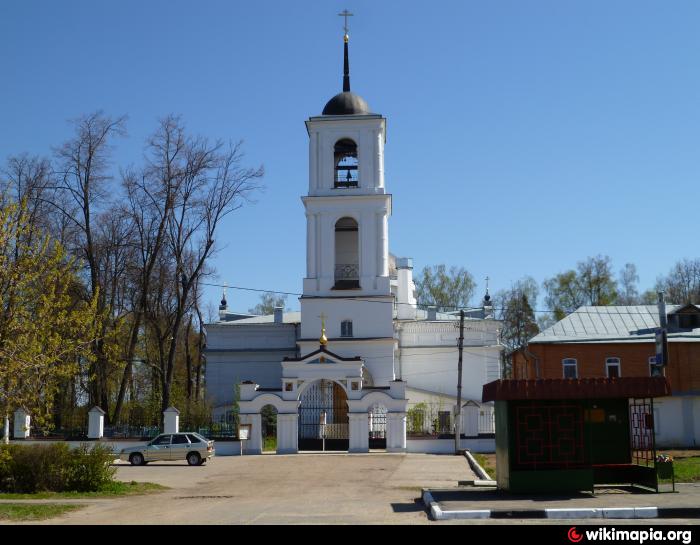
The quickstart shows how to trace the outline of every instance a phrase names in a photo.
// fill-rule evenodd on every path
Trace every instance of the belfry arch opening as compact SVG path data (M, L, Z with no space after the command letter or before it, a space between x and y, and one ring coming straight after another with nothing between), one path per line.
M359 277L359 232L358 223L353 218L345 217L338 220L335 225L335 282L334 289L355 289L360 288Z
M357 145L353 140L345 138L337 141L334 147L334 188L358 187L358 162Z

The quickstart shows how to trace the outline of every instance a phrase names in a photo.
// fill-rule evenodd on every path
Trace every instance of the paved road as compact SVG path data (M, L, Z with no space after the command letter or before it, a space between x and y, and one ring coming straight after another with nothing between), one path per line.
M150 495L110 499L72 500L87 505L84 509L44 522L48 524L268 524L272 523L337 524L559 524L563 522L534 519L430 521L419 498L421 488L454 488L458 481L475 479L464 457L415 454L304 454L286 456L272 455L216 458L203 467L192 467L176 462L150 464L144 467L118 466L117 478L126 481L151 481L170 487L168 491ZM651 525L697 523L689 520L598 520L565 521L566 525L641 524ZM653 495L659 500L673 495Z
M205 524L326 523L392 523L411 524L428 522L422 503L416 503L421 487L452 487L460 480L475 478L464 457L414 454L304 454L285 456L218 457L201 467L192 467L174 462L153 464L143 467L119 466L117 476L121 480L149 481L169 486L171 490L153 495L94 501L89 502L86 508L58 519L52 519L51 523L84 524L107 524L134 523L175 524L201 523Z

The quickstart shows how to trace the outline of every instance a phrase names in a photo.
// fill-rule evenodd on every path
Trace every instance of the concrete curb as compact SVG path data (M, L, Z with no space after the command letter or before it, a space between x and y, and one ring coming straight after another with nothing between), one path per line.
M485 481L494 481L488 474L478 463L474 457L469 450L465 450L464 454L471 468L480 480Z
M422 489L422 499L433 520L466 519L504 519L508 518L523 519L557 519L561 520L572 519L644 519L667 518L700 518L700 508L690 507L661 508L657 507L595 508L536 509L536 510L519 509L444 510L434 498L429 489Z

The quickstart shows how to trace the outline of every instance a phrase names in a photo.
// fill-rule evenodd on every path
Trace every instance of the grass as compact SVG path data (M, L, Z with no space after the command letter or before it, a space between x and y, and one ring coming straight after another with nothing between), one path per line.
M276 436L272 436L268 437L264 437L263 440L263 451L275 451L277 446L277 443Z
M43 520L59 516L71 511L84 507L80 505L52 504L0 504L0 520L19 521L32 521Z
M155 483L133 481L129 482L115 481L100 491L92 492L39 492L31 494L0 493L0 499L69 499L92 498L99 498L119 496L129 496L146 494L163 491L169 488Z
M477 453L472 453L474 457L480 466L488 473L490 477L495 479L496 471L495 467L496 463L495 458L495 454L490 454L486 455Z
M678 483L683 483L700 482L700 456L693 456L695 457L678 458L674 458L673 465L675 477L675 481ZM666 480L662 480L662 482L670 482L670 479Z

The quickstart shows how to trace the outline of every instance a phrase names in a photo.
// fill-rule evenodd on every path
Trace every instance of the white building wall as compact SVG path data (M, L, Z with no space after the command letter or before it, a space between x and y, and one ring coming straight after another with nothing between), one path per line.
M657 448L666 448L677 447L690 448L700 446L700 396L675 396L654 399L654 415L656 431L656 442Z

